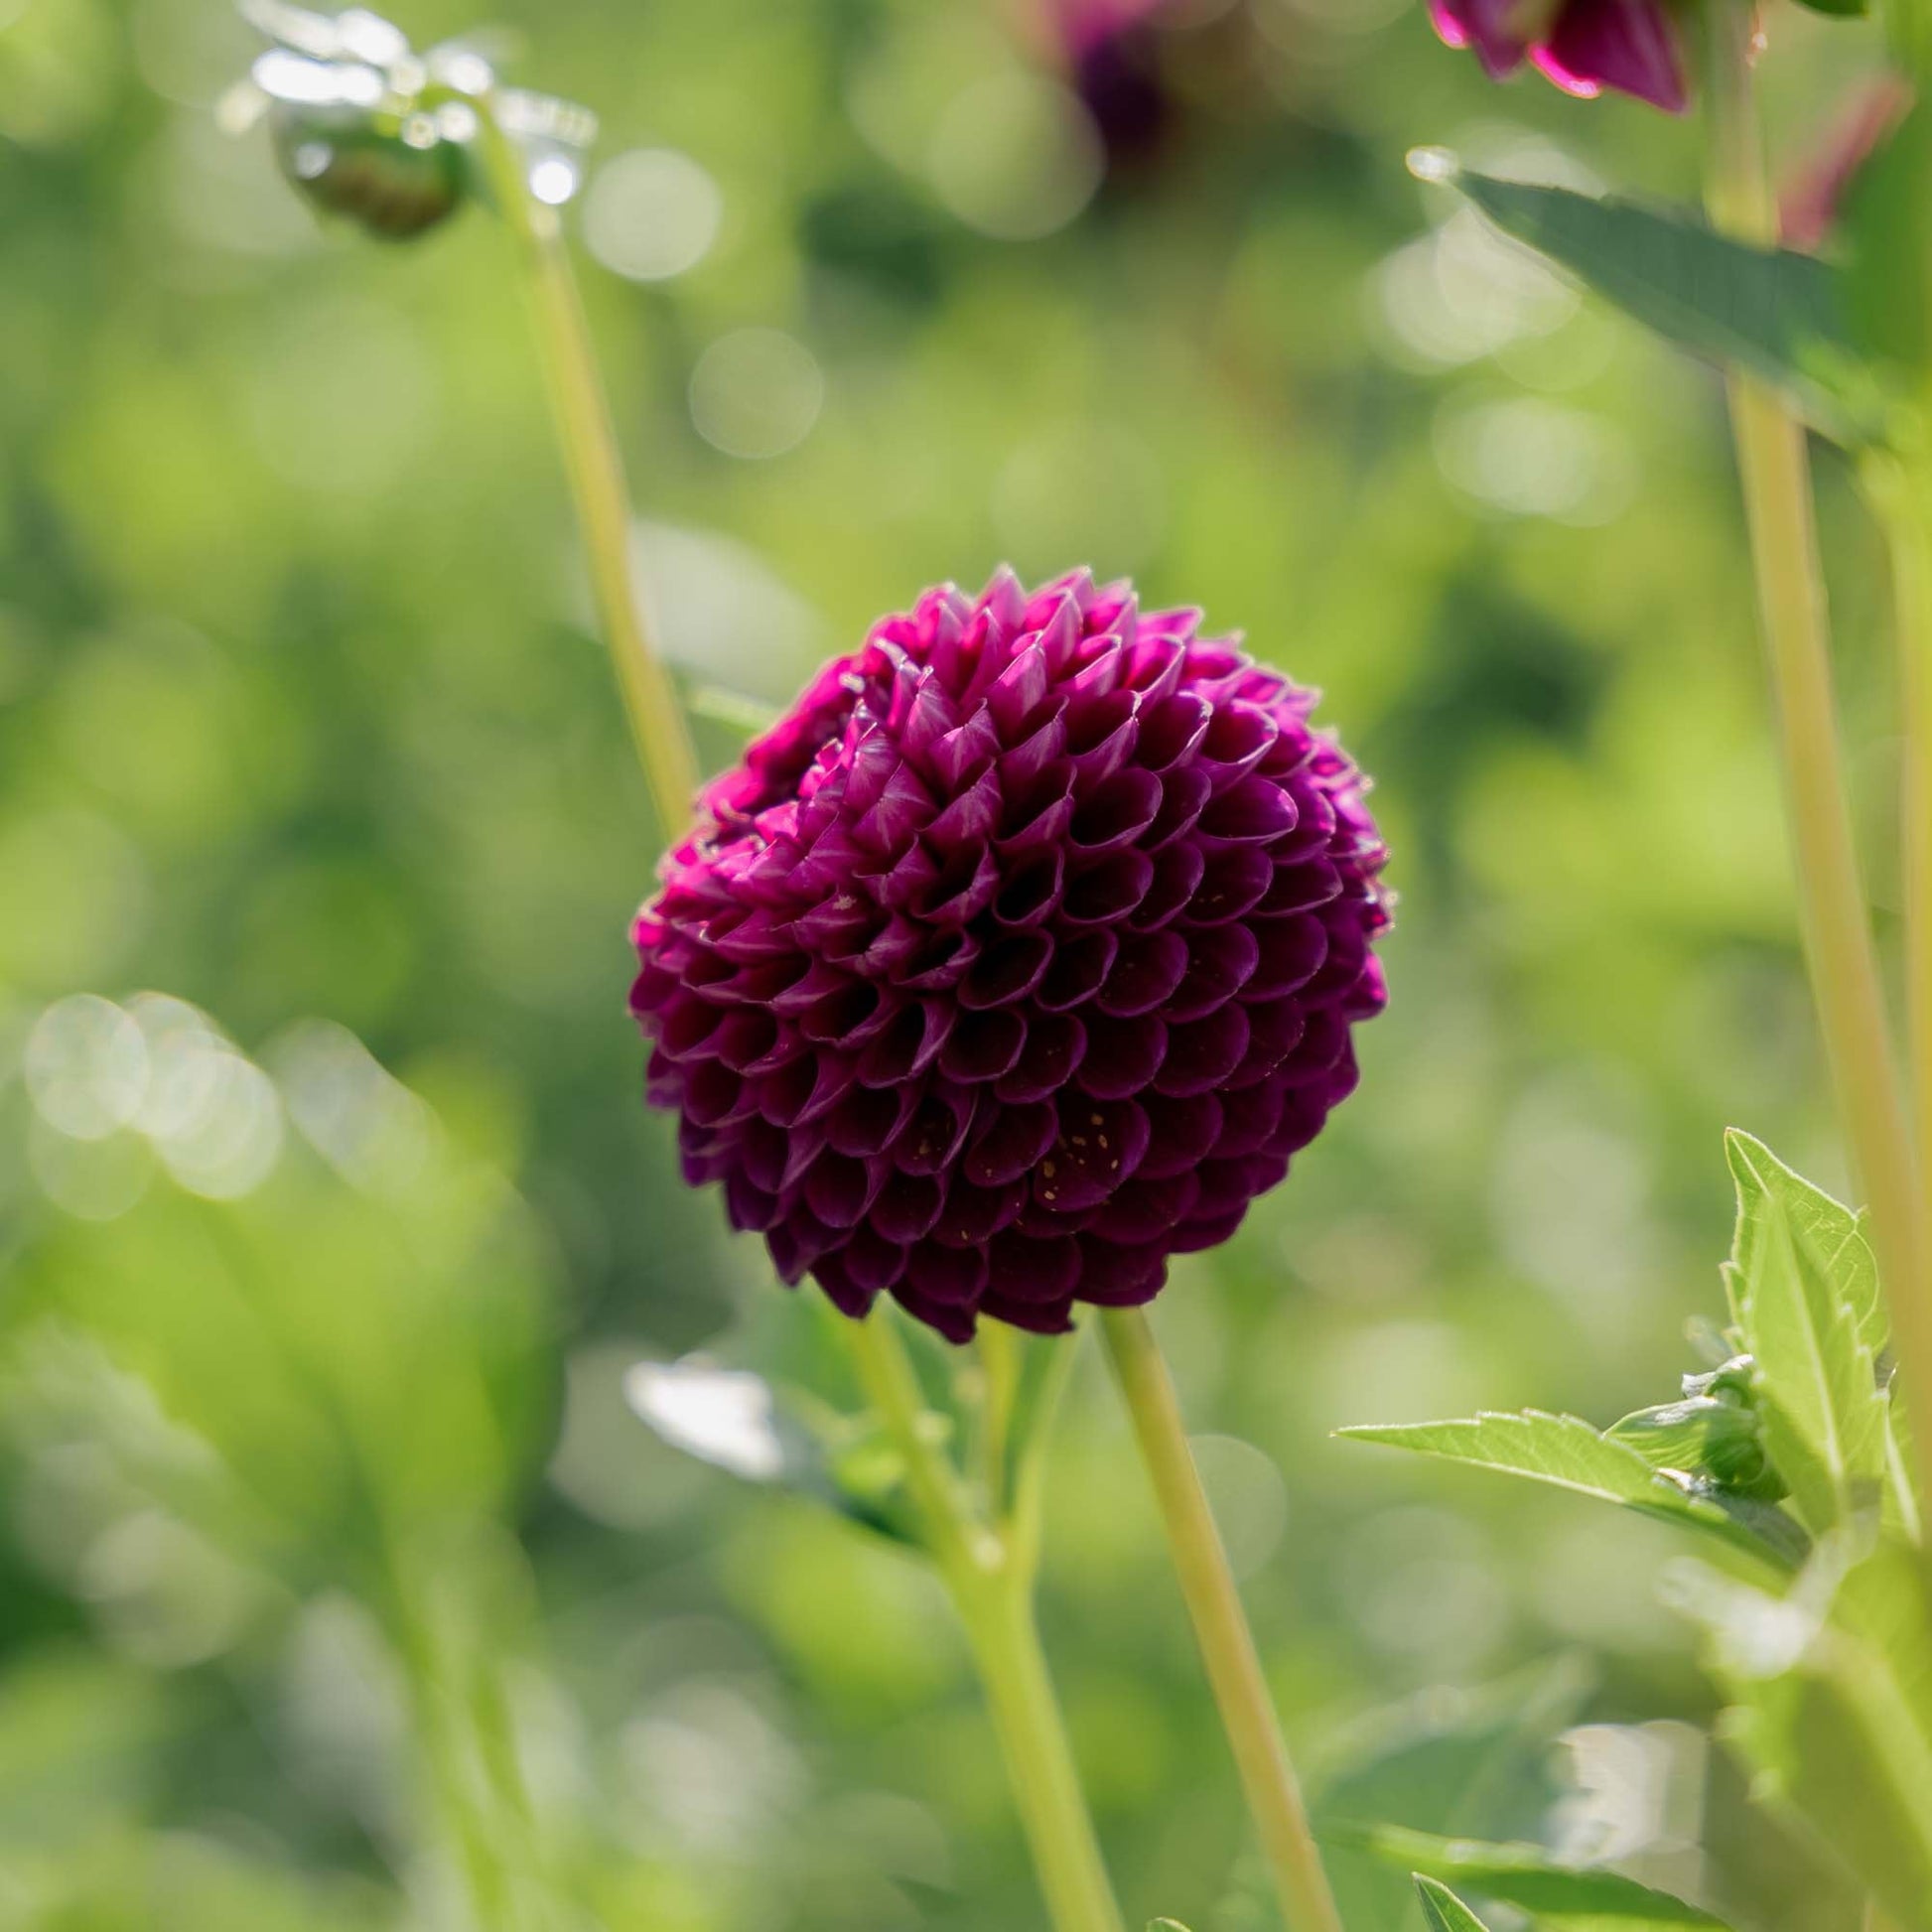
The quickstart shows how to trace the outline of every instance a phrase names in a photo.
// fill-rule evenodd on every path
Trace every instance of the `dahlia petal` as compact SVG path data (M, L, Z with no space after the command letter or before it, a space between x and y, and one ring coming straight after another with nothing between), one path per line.
M1164 846L1154 857L1154 875L1144 897L1125 919L1130 930L1155 930L1187 909L1191 915L1207 868L1204 850L1194 841L1183 839Z
M1124 1244L1139 1245L1156 1241L1190 1215L1201 1186L1196 1174L1190 1171L1156 1180L1137 1178L1136 1184L1121 1191L1111 1202L1106 1227L1109 1237Z
M1130 845L1107 853L1098 863L1083 866L1068 883L1063 899L1063 923L1073 926L1115 924L1128 917L1141 903L1156 877L1156 862L1148 854Z
M915 1175L896 1172L888 1177L873 1206L872 1225L888 1240L906 1245L919 1241L936 1223L944 1204L944 1190L931 1175Z
M978 1186L996 1189L1021 1178L1035 1168L1051 1147L1058 1133L1058 1117L1053 1107L1042 1102L996 1109L969 1146L963 1172Z
M1127 1246L1082 1236L1083 1264L1079 1298L1102 1307L1138 1306L1154 1299L1166 1280L1166 1256L1161 1245Z
M1081 1090L1098 1099L1130 1098L1153 1081L1167 1054L1168 1029L1163 1021L1149 1014L1135 1019L1115 1019L1096 1013L1087 1020L1088 1051L1076 1077Z
M915 1176L943 1175L954 1163L972 1125L975 1109L973 1097L964 1091L936 1082L921 1098L892 1151L897 1171Z
M1027 735L1028 725L1048 695L1052 677L1043 647L1037 642L1019 654L993 683L986 696L986 710L1002 744L1017 744Z
M915 1095L907 1088L872 1088L853 1086L824 1118L826 1144L841 1155L864 1159L876 1156L893 1144L915 1103Z
M1231 788L1211 799L1200 815L1198 829L1203 841L1264 842L1280 838L1296 830L1301 815L1291 792L1275 782L1250 774L1239 779Z
M1216 1217L1193 1217L1182 1223L1167 1238L1171 1253L1201 1252L1223 1244L1235 1233L1246 1216L1249 1203L1244 1201L1239 1205Z
M1276 742L1280 730L1272 714L1256 705L1236 702L1217 708L1199 748L1196 760L1209 776L1216 793L1226 792L1253 770Z
M977 1327L977 1318L973 1308L964 1297L959 1303L942 1302L901 1284L893 1291L893 1297L904 1311L931 1328L943 1338L956 1344L964 1344L973 1340Z
M1068 737L1063 706L1054 706L1047 717L1031 734L1000 757L998 766L1001 784L1010 795L1028 795L1039 782L1044 772L1063 759Z
M1250 1033L1248 1048L1237 1077L1230 1079L1221 1090L1225 1100L1255 1080L1267 1079L1276 1073L1302 1041L1308 1029L1308 1006L1291 996L1271 999L1255 997L1251 981L1246 1004Z
M979 1248L1016 1219L1025 1200L1025 1189L1018 1181L985 1188L961 1176L954 1179L948 1188L945 1205L931 1235L933 1240L944 1246Z
M835 1229L855 1227L865 1215L883 1182L883 1174L877 1181L867 1162L829 1151L821 1153L804 1176L803 1202L822 1223Z
M1327 957L1329 941L1326 925L1312 913L1258 921L1254 930L1259 944L1259 960L1248 989L1252 996L1279 996L1307 985L1319 971Z
M835 1251L816 1259L809 1271L826 1296L840 1311L854 1318L863 1318L869 1313L876 1294L853 1279L843 1251Z
M1260 944L1252 927L1239 924L1226 924L1189 932L1186 942L1187 970L1167 1005L1166 1016L1171 1022L1188 1022L1203 1018L1239 993L1255 972L1260 956Z
M1163 802L1163 785L1154 773L1130 767L1101 782L1081 799L1072 814L1069 841L1076 850L1093 853L1106 851L1135 839L1153 823Z
M1077 1211L1109 1197L1138 1172L1150 1144L1151 1130L1147 1113L1132 1100L1102 1102L1080 1093L1065 1094L1060 1105L1061 1132L1051 1152L1040 1162L1034 1185L1040 1203L1064 1212Z
M1218 926L1246 916L1265 897L1274 883L1278 869L1268 851L1252 844L1217 847L1210 858L1204 855L1201 883L1186 906L1185 921L1190 927Z
M888 1026L867 1046L858 1063L857 1078L862 1085L878 1087L911 1081L929 1066L942 1048L953 1025L953 1008L939 1002L930 1000L902 1005Z
M1192 759L1204 739L1215 712L1204 698L1192 691L1178 691L1154 704L1143 706L1138 747L1139 762L1159 774Z
M966 1304L978 1299L986 1283L988 1270L985 1253L972 1249L948 1248L924 1242L913 1248L908 1259L902 1299L906 1289L930 1302L943 1305Z
M1129 933L1121 942L1116 963L1094 1001L1100 1012L1115 1018L1128 1018L1151 1013L1165 1004L1180 984L1189 964L1189 950L1186 941L1171 928L1149 933Z
M1060 1303L1028 1303L990 1288L983 1295L980 1306L983 1311L1010 1326L1029 1332L1048 1336L1072 1332L1071 1297Z
M1061 907L1066 859L1060 850L1052 848L1012 869L992 905L994 921L1010 928L1028 928L1043 922Z
M1249 1043L1250 1031L1245 1008L1232 1002L1199 1019L1169 1028L1169 1053L1154 1084L1157 1091L1174 1098L1213 1090L1238 1068Z
M989 1249L989 1290L1011 1304L1067 1306L1082 1273L1082 1253L1074 1237L1064 1236L1043 1240L1031 1238L1009 1227L994 1238Z
M1074 768L1076 789L1083 791L1092 788L1121 768L1136 750L1139 735L1137 695L1129 691L1118 690L1101 697L1077 701L1068 707L1066 754Z
M1010 1009L996 1009L962 1013L939 1056L938 1066L947 1077L964 1085L994 1080L1014 1069L1026 1044L1027 1028L1024 1018Z
M1089 1029L1070 1014L1038 1013L1028 1024L1026 1043L1015 1065L995 1081L994 1096L1003 1103L1022 1105L1049 1098L1065 1087L1088 1053Z
M1192 1168L1212 1150L1222 1129L1223 1111L1220 1100L1212 1092L1181 1096L1150 1095L1146 1103L1150 1126L1150 1143L1139 1170L1142 1180L1165 1178Z
M1062 944L1035 997L1037 1006L1051 1014L1076 1007L1092 997L1109 975L1122 941L1111 928L1093 928Z
M1171 841L1194 829L1211 794L1211 781L1205 772L1190 764L1181 764L1161 775L1163 795L1158 814L1139 842L1149 852L1158 852Z
M989 838L1001 822L1005 801L998 764L990 763L964 792L960 793L924 827L934 849L943 850L951 846Z
M1053 942L1045 933L1032 929L1005 934L987 946L961 983L958 993L959 1004L968 1011L1008 1006L1025 999L1036 989L1051 964L1054 953Z

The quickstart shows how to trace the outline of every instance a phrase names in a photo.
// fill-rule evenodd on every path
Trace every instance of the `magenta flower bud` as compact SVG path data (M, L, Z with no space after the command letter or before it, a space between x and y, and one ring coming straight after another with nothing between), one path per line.
M1491 78L1505 78L1528 60L1557 84L1580 97L1592 98L1609 86L1674 113L1689 105L1683 60L1669 0L1557 0L1553 6L1533 0L1430 0L1430 12L1440 35L1449 46L1473 50Z
M969 1338L980 1311L1042 1333L1067 1328L1073 1303L1143 1304L1164 1285L1169 1256L1224 1241L1357 1082L1350 1029L1386 1003L1372 944L1388 923L1381 845L1354 764L1308 721L1315 696L1199 628L1194 610L1141 614L1130 588L1073 574L1031 594L1003 572L976 602L948 585L878 624L860 651L825 666L783 720L703 794L696 829L664 863L662 889L637 916L633 1009L650 1043L648 1099L679 1114L683 1172L692 1184L721 1181L732 1225L760 1232L787 1284L811 1274L841 1311L860 1316L882 1292L952 1340Z

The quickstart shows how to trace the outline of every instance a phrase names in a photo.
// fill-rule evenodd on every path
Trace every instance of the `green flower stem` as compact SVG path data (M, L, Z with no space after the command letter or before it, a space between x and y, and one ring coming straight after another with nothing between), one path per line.
M1055 1932L1122 1932L1122 1921L1103 1863L1037 1634L1034 1608L1035 1566L1017 1542L974 1517L966 1486L928 1434L924 1399L888 1308L881 1306L862 1321L840 1324L847 1330L862 1382L904 1461L907 1484L924 1523L929 1549L961 1618L980 1673Z
M1231 1569L1189 1447L1173 1384L1143 1309L1105 1310L1101 1323L1163 1518L1183 1596L1266 1857L1271 1864L1290 1932L1341 1932L1341 1923Z
M1932 478L1924 467L1876 461L1865 469L1866 493L1886 534L1892 566L1898 683L1904 722L1904 755L1901 787L1900 845L1906 936L1906 1002L1916 1149L1921 1264L1932 1268Z
M1761 621L1775 705L1800 895L1803 937L1834 1087L1870 1217L1898 1353L1913 1390L1932 1391L1932 1288L1925 1277L1907 1113L1863 886L1837 725L1827 611L1804 430L1773 392L1748 375L1733 374L1728 383L1736 453L1753 554ZM1751 78L1753 11L1747 0L1713 0L1709 7L1707 201L1715 226L1755 243L1771 242L1778 229ZM1932 1431L1915 1431L1922 1492L1932 1497Z
M524 155L496 120L493 101L486 96L470 100L483 122L478 146L496 205L515 244L561 451L580 522L595 602L665 841L676 839L688 818L699 779L696 758L672 683L647 634L630 553L630 517L624 475L606 395L556 209L538 202L529 190Z

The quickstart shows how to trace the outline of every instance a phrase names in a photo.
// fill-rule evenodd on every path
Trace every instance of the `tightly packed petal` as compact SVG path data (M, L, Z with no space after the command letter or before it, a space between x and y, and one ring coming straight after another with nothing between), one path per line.
M1688 103L1683 58L1669 0L1557 0L1554 6L1538 5L1536 0L1428 0L1440 36L1451 47L1472 49L1491 78L1504 78L1528 60L1560 86L1583 97L1593 97L1609 86L1672 112L1682 112Z
M633 929L641 964L631 1004L650 1044L647 1097L679 1114L682 1167L691 1183L721 1182L732 1225L761 1232L785 1282L812 1275L841 1310L861 1315L883 1292L953 1340L971 1336L979 1311L1045 1333L1065 1328L1073 1304L1134 1305L1158 1293L1171 1255L1222 1242L1356 1082L1350 1028L1385 1004L1372 943L1388 922L1377 876L1385 859L1353 764L1308 722L1314 696L1198 628L1198 612L1140 613L1130 590L1075 575L1029 594L1003 573L977 602L948 586L877 625L861 650L824 668L785 718L703 795L699 820Z

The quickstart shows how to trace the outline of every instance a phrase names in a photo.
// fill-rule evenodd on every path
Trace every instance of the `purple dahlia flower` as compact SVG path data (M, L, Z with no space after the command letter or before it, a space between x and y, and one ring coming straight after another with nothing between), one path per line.
M1682 55L1669 0L1429 0L1431 15L1442 38L1452 48L1472 48L1490 77L1501 78L1515 71L1527 59L1567 92L1592 98L1608 86L1675 113L1689 105Z
M812 1274L839 1309L859 1316L883 1291L952 1340L970 1337L979 1311L1042 1333L1067 1328L1073 1303L1142 1304L1163 1286L1169 1256L1222 1242L1357 1082L1350 1028L1386 1003L1372 943L1389 919L1377 877L1385 858L1354 764L1308 721L1315 696L1199 628L1197 611L1141 614L1130 588L1073 574L1031 594L1003 572L976 602L948 585L878 624L860 651L825 666L782 721L702 795L698 820L633 928L641 963L631 1005L650 1043L648 1099L679 1114L683 1172L693 1184L720 1180L733 1225L761 1232L786 1283Z

